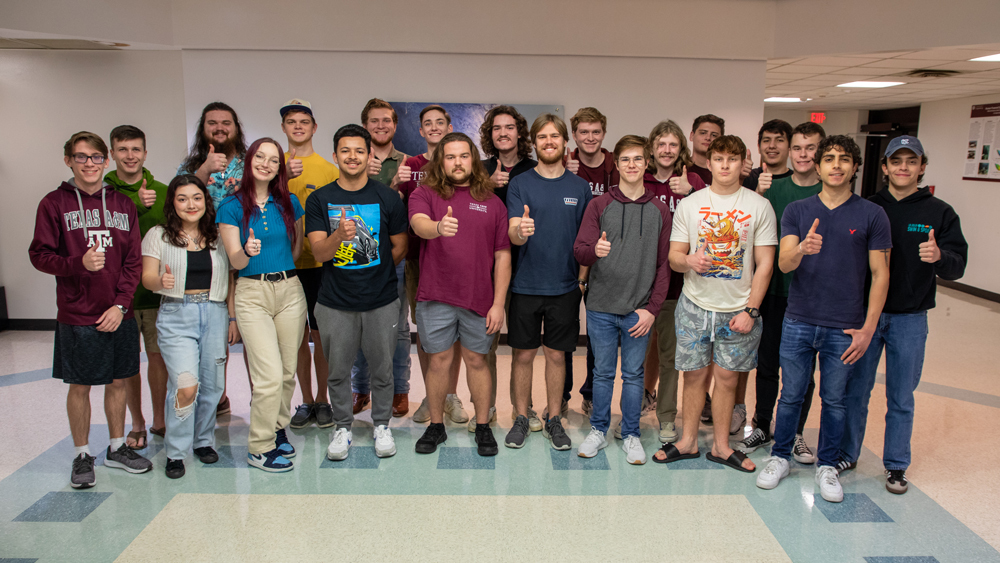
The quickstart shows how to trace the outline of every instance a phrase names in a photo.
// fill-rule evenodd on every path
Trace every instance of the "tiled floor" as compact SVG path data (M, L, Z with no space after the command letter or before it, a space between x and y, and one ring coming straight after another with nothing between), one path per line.
M229 376L233 415L220 418L217 439L220 461L210 466L189 459L185 478L175 481L164 477L165 454L159 437L143 453L153 459L155 472L136 476L98 466L96 488L74 491L68 485L72 446L65 414L65 385L50 378L52 333L0 332L0 447L7 454L0 459L0 561L242 561L246 560L419 561L596 560L922 563L1000 562L1000 534L995 508L1000 502L1000 487L993 485L1000 455L991 445L990 429L1000 427L1000 378L994 364L983 359L1000 334L1000 305L941 289L931 325L924 379L918 391L909 494L898 496L885 492L880 457L885 402L882 384L876 386L865 449L858 469L844 476L845 501L829 504L818 496L812 467L793 464L791 476L772 492L755 488L753 477L698 459L667 465L628 466L617 442L589 461L551 449L539 432L520 451L503 448L495 458L480 458L464 425L448 424L448 440L435 455L417 456L412 446L424 429L408 417L392 421L399 454L381 460L374 455L369 410L358 417L350 456L343 462L326 461L324 453L333 429L308 428L288 434L299 453L290 474L268 474L248 467L245 462L249 395L241 359L235 351ZM501 349L498 441L511 426L508 390L509 357ZM108 445L100 390L94 390L91 448L95 454ZM577 445L589 429L574 395L567 429ZM656 448L653 414L642 418L643 444L650 456ZM418 368L414 370L411 404L415 408L424 394ZM806 440L815 445L819 408L807 424ZM701 428L702 452L709 449L709 427ZM575 373L582 379L583 355L576 358ZM543 404L543 390L536 384L535 404ZM751 456L758 465L767 452L759 450ZM459 396L469 397L463 382Z

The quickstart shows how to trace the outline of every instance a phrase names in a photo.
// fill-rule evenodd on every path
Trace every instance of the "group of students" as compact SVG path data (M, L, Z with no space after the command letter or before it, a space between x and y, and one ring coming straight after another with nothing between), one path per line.
M511 349L512 426L503 442L520 449L533 431L541 431L557 451L573 448L564 426L573 381L572 354L579 344L581 299L587 314L587 375L580 391L591 428L576 453L590 459L608 445L614 379L621 360L621 422L614 431L630 464L646 463L638 422L643 411L656 409L662 446L652 459L663 464L697 457L699 421L714 422L710 460L747 473L756 469L746 454L773 443L756 485L771 490L789 473L789 459L816 464L821 497L835 503L844 498L838 475L857 466L875 374L885 348L887 408L884 459L889 491L905 493L915 389L920 375L936 276L957 280L964 272L968 249L955 211L919 184L928 161L918 138L893 138L880 164L889 186L866 201L851 191L862 154L850 136L828 136L817 124L768 121L757 134L762 166L754 169L742 139L724 133L725 121L712 114L697 117L688 135L669 119L656 125L648 137L625 135L610 152L602 147L607 120L596 108L582 108L567 125L553 113L540 115L531 126L512 105L488 110L477 143L453 129L445 107L430 104L418 116L426 153L408 157L392 145L398 118L392 106L376 97L361 112L362 125L344 125L334 134L334 166L312 150L317 124L310 102L293 98L279 109L289 151L269 137L246 145L237 113L221 101L205 106L191 152L166 187L145 170L145 134L127 124L111 131L111 154L117 169L106 174L110 152L100 136L82 131L65 143L64 160L74 176L40 201L29 255L34 266L58 279L53 374L70 385L67 406L75 447L71 486L93 487L95 459L89 450L90 386L103 384L110 438L105 465L140 474L153 466L135 451L147 447L138 376L140 332L147 351L154 432L165 439L168 477L181 478L190 450L204 463L215 463L215 417L230 410L225 392L228 345L242 340L252 394L247 464L271 472L289 471L295 452L285 428L336 426L326 456L337 462L350 454L354 416L371 403L376 456L396 454L390 420L409 413L410 339L407 311L418 327L418 358L427 393L412 418L430 424L414 446L417 453L431 453L447 439L444 417L469 425L481 456L497 455L499 449L490 424L496 420L496 347L506 318ZM818 456L801 439L813 392L818 357L822 407ZM547 402L541 418L532 406L533 363L542 348ZM757 369L753 431L740 441L746 421L745 390L752 369ZM468 417L455 391L463 361L475 414ZM675 426L679 372L684 374L682 433ZM291 412L296 373L304 402ZM132 413L133 431L124 434L126 404Z

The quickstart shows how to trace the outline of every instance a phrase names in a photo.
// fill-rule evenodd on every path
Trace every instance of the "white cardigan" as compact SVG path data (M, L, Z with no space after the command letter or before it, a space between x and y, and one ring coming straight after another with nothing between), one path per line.
M175 278L175 284L173 289L162 289L154 293L175 298L183 298L185 290L187 267L187 249L175 246L163 240L164 228L160 225L156 225L148 231L142 242L142 255L157 258L160 262L160 274L165 273L165 265L169 265ZM212 277L209 297L211 301L225 302L228 295L229 261L220 237L216 242L216 250L210 250L212 266Z

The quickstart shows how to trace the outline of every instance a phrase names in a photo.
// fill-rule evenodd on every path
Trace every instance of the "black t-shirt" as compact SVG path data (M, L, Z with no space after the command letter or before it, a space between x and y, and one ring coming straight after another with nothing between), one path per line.
M528 158L523 158L513 168L505 169L509 174L509 179L512 179L520 174L534 169L538 164L535 160ZM492 176L496 169L498 162L497 157L492 157L482 161L488 175ZM507 186L499 186L495 188L494 192L506 206L506 198L509 182Z
M320 231L328 235L339 227L342 211L356 223L357 234L353 240L341 244L332 260L323 263L323 276L317 300L322 305L340 310L362 312L376 309L392 303L397 297L397 280L390 236L405 233L407 225L406 209L397 192L370 178L365 187L355 192L343 190L337 181L315 190L306 201L305 233Z
M756 167L751 170L750 174L746 177L742 183L743 187L756 191L758 184L759 177L762 172L762 167ZM772 181L791 176L793 173L793 169L788 169L785 173L772 175Z

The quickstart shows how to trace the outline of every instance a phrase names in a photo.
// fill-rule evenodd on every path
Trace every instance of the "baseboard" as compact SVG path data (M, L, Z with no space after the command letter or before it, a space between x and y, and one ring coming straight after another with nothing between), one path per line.
M1000 303L1000 293L996 293L978 288L955 281L949 281L938 278L936 284L978 297L990 301Z
M55 319L9 319L7 322L7 330L34 331L54 331L56 327L57 323Z

